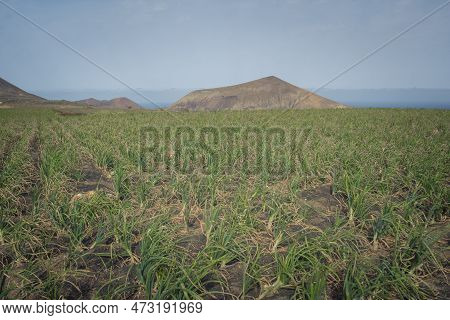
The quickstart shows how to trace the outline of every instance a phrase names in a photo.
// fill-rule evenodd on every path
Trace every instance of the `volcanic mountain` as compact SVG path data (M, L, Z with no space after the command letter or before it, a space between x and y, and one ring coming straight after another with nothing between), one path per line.
M46 100L42 98L29 93L13 85L5 80L1 78L0 79L0 102L25 101L44 101Z
M87 99L78 101L76 101L76 103L84 105L91 106L99 108L103 108L126 109L135 109L140 108L140 106L131 100L127 98L123 97L119 97L121 98L117 98L110 100L99 100L92 98Z
M210 110L233 109L260 109L283 108L308 109L322 108L342 108L344 106L334 101L322 97L304 89L297 87L274 76L264 78L237 85L217 88L193 91L179 100L169 107L170 110Z

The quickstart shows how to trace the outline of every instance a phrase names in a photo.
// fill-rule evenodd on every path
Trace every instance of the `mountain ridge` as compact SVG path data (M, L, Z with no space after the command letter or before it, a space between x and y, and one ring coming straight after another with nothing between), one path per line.
M0 79L0 102L16 101L21 100L47 101L45 99L27 92L1 78Z
M196 90L191 92L177 101L168 108L171 110L189 110L194 111L198 110L247 109L275 109L284 108L307 109L339 108L344 106L336 102L313 93L309 91L295 86L285 81L274 76L267 77L239 84L224 87Z
M76 103L84 105L96 107L101 108L107 108L130 109L135 109L140 108L140 106L132 100L125 97L120 97L118 98L114 98L110 100L99 100L94 98L90 98L82 100L74 101Z

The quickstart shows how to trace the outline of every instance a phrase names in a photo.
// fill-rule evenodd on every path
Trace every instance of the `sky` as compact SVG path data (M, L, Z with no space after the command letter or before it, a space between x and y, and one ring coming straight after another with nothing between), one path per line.
M170 0L96 0L58 1L0 0L0 77L26 90L109 90L124 89L123 85L86 61L1 4L6 3L62 40L135 89L159 90L174 88L206 88L235 84L273 75L303 88L316 88L442 4L446 0L284 0L226 0ZM450 4L430 18L332 83L327 87L340 89L381 88L450 88Z

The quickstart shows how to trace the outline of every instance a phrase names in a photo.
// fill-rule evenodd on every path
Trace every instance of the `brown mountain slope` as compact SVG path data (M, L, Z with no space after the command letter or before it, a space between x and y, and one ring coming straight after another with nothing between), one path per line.
M232 109L258 109L281 108L294 108L298 109L315 108L334 108L345 107L336 102L322 97L300 88L273 76L237 85L225 87L194 91L185 96L169 107L172 110L209 110Z
M0 102L12 101L25 100L43 101L46 100L42 98L29 93L13 85L5 80L1 78L0 79Z
M131 100L127 98L123 97L119 97L121 98L117 98L109 100L99 100L92 98L87 99L78 101L76 101L76 103L84 105L91 106L99 108L103 108L126 109L133 109L140 108L140 106Z

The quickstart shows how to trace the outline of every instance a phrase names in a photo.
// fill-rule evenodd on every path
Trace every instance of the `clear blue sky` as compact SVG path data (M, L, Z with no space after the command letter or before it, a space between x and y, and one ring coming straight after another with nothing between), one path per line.
M223 1L203 0L179 1L99 0L55 1L2 0L11 5L134 87L149 89L214 87L247 81L270 75L275 75L298 86L309 88L317 87L337 73L441 4L445 0L314 0L289 0L281 1L231 0ZM27 90L50 90L119 89L123 87L0 4L0 76ZM332 84L330 88L450 88L450 5Z

